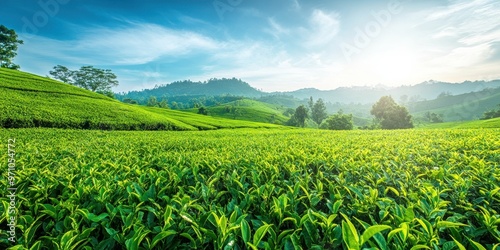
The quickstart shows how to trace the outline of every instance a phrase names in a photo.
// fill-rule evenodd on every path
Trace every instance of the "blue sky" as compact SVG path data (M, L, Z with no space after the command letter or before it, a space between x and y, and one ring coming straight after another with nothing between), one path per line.
M0 23L15 30L25 42L19 48L15 62L21 65L22 70L46 76L53 66L60 64L75 69L87 65L113 70L121 83L114 91L138 90L178 80L206 80L211 78L234 77L239 78L264 91L286 91L304 88L334 89L341 86L387 85L392 86L416 84L430 79L453 82L500 79L500 2L496 0L374 0L344 1L322 0L146 0L140 1L80 0L2 0Z

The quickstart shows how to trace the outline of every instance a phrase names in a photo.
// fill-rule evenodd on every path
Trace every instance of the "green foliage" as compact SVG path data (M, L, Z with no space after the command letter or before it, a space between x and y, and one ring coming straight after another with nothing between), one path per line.
M352 114L347 115L342 113L344 112L340 111L338 113L331 116L326 119L320 126L321 129L338 130L352 130L354 126L353 125L353 118Z
M470 93L452 96L447 96L443 98L415 103L410 103L408 106L409 110L413 115L414 117L421 116L425 117L426 112L441 114L446 121L457 121L476 120L481 119L484 113L494 109L498 105L498 101L500 98L500 87L493 88L489 88L479 91L470 90Z
M198 98L202 105L207 106L211 106L215 104L213 99L218 100L233 99L229 101L235 101L235 99L240 99L244 96L249 97L261 97L264 93L252 87L247 83L240 79L232 78L213 78L206 81L200 82L195 82L188 80L173 82L169 84L165 84L156 86L152 89L147 89L139 91L131 91L122 95L121 98L129 98L139 100L146 100L151 96L156 96L157 98L166 97L170 100L173 100L186 106L189 102L186 98L191 99ZM193 108L193 106L189 106L189 108Z
M292 108L287 108L283 113L284 116L289 117L290 117L294 114L295 110Z
M317 100L312 107L311 112L311 119L317 123L319 126L325 118L327 118L326 106L322 99L321 98Z
M382 129L402 129L413 128L413 124L411 120L411 116L405 107L397 105L393 99L389 96L382 96L378 102L373 105L371 112L376 118L380 123Z
M442 123L443 121L443 116L442 114L438 114L429 112L426 112L425 115L425 117L429 122L434 123Z
M294 114L289 120L286 124L287 125L291 126L304 127L306 119L309 117L307 108L303 105L299 105L301 106L297 107Z
M123 100L124 103L133 104L138 104L138 102L137 101L132 99L127 98Z
M496 249L500 240L500 180L499 129L365 131L267 130L256 129L175 132L171 131L92 131L48 129L0 129L0 138L16 138L17 186L17 245L12 246L4 230L0 234L0 249L31 249L353 249ZM9 197L0 195L0 222L5 223ZM0 178L0 189L7 190L7 178ZM0 162L7 162L8 154L0 154ZM158 108L147 108L162 113L172 111ZM6 143L1 143L0 152L7 152Z
M147 106L152 107L158 107L159 103L157 100L158 99L154 96L150 96L147 103Z
M456 129L473 128L500 128L500 118L492 118L494 119L482 120L471 121L457 122L450 122L434 124L429 124L421 127L419 128L430 129L448 129L452 128Z
M2 99L0 103L0 127L9 128L44 127L115 130L199 130L225 128L258 127L278 127L274 125L232 120L211 117L159 108L125 104L100 94L89 91L43 77L8 69L0 68L0 95Z
M208 111L205 107L201 107L199 108L198 109L198 114L207 115L208 115Z
M66 67L61 65L57 65L53 67L53 70L49 71L49 74L52 75L53 78L69 84L75 85L74 83L73 76L74 72L70 70Z
M498 106L499 108L496 110L491 110L484 113L482 118L480 119L484 120L500 117L500 103Z
M111 70L107 69L103 69L95 68L92 66L83 66L78 70L73 71L64 66L57 65L48 73L53 76L53 78L69 84L83 88L94 92L103 93L108 96L112 93L111 88L118 85L117 77Z
M23 44L22 40L18 39L18 36L14 30L8 28L3 25L0 25L0 67L4 68L15 69L19 69L19 65L14 64L12 61L17 54L18 45Z
M283 124L288 120L285 116L281 114L281 109L273 105L260 102L255 100L245 99L238 100L210 107L205 107L210 116L230 119L252 121L257 122L277 124ZM195 109L183 110L185 111L194 113L198 113L199 108Z

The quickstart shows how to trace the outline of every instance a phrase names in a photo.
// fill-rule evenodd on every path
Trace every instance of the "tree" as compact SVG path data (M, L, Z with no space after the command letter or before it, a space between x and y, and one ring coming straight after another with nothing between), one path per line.
M208 115L208 109L205 108L205 107L202 107L198 108L198 114L207 115Z
M70 70L66 67L61 65L58 65L53 67L53 70L49 71L49 74L52 75L53 78L61 81L65 83L72 84L73 82L73 76L74 72Z
M167 108L168 110L169 106L167 100L163 100L159 102L158 106L161 108Z
M400 129L413 128L413 124L411 120L411 116L405 107L397 105L394 101L391 96L384 96L379 99L379 101L372 106L371 114L375 116L377 121L380 123L382 129Z
M425 114L425 118L428 119L429 122L434 123L442 123L443 121L443 115L441 114L439 114L427 112Z
M327 116L326 108L325 104L321 98L316 101L311 110L311 115L312 120L316 122L319 126L323 120L328 117Z
M154 96L150 96L147 103L147 106L154 107L156 107L158 104L157 98Z
M499 107L498 110L491 110L484 112L483 117L480 119L483 120L490 119L500 117L500 104L497 106Z
M304 105L300 105L302 106L297 107L294 114L286 124L287 125L303 127L305 126L305 121L308 117L308 114L307 109Z
M130 98L127 98L123 99L124 104L125 103L133 104L137 104L139 103L135 100Z
M18 45L23 44L23 41L18 39L18 37L15 31L4 26L5 25L0 25L0 67L14 69L19 69L20 66L12 62L13 59L17 54Z
M347 115L345 114L340 110L338 113L331 116L326 119L320 126L320 128L324 129L335 130L352 130L354 126L353 123L353 118L352 114Z
M83 66L78 70L73 71L64 66L57 65L48 73L53 76L53 78L69 84L84 88L91 91L105 94L112 93L111 88L119 85L117 79L116 81L116 76L111 70L107 69L103 69L95 68L92 66Z
M73 78L76 86L79 86L94 92L99 91L107 91L111 90L111 87L118 86L118 81L116 80L117 76L108 69L103 69L95 68L92 66L82 66L79 71L74 72Z
M284 111L283 115L289 117L291 117L294 113L296 111L292 108L288 108Z
M314 101L312 96L311 95L308 101L308 106L310 110L312 110L314 105Z

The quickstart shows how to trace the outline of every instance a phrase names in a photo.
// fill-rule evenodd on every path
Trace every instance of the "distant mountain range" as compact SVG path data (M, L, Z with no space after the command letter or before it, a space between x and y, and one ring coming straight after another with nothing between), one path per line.
M500 88L500 80L488 81L467 81L460 83L451 83L435 81L429 81L414 85L409 86L391 87L380 86L370 87L340 87L333 90L320 90L313 88L307 88L289 92L265 92L255 89L247 83L239 79L233 78L223 78L221 79L211 79L205 82L179 81L149 89L117 94L119 99L129 98L139 100L144 100L152 96L159 98L167 98L177 96L212 96L229 95L255 98L273 95L283 95L292 96L299 99L305 99L312 96L315 99L322 98L324 101L334 103L353 103L368 104L376 102L381 96L390 95L398 102L415 102L435 99L440 96L459 95L474 92L478 92L487 89Z
M462 83L452 83L433 81L429 81L414 85L409 86L391 87L380 86L372 87L342 87L332 90L320 90L312 88L298 90L286 93L300 99L312 97L317 98L321 98L328 102L337 103L359 103L364 104L376 102L380 97L387 95L391 95L396 101L405 102L409 101L413 102L436 99L439 95L458 95L472 92L476 92L491 88L496 88L500 87L500 80L492 81L466 81Z

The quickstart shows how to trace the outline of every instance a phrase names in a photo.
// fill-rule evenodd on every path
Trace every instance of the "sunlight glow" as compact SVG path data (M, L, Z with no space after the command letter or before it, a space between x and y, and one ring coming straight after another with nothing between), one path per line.
M411 50L407 48L399 47L394 48L389 48L378 52L371 55L367 60L367 65L368 69L376 75L378 79L383 79L383 81L393 83L398 82L402 82L411 78L415 71L417 67L416 61L417 55Z

